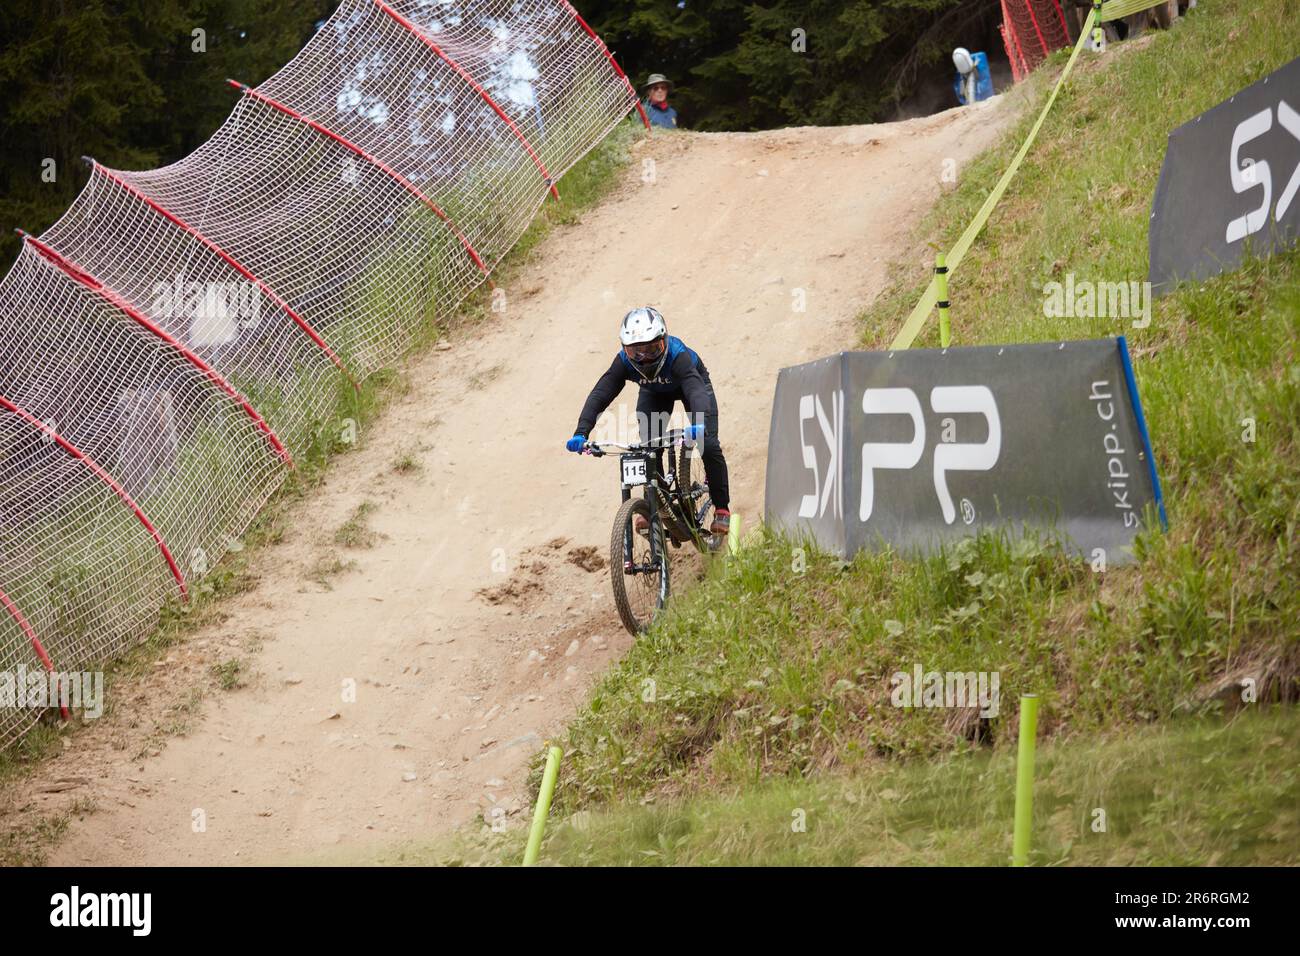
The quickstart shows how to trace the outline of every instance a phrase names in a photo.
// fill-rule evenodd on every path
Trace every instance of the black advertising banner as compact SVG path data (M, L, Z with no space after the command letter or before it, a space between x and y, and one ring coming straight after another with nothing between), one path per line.
M825 550L846 554L842 469L843 423L842 353L779 371L770 430L766 476L766 521L772 523L774 501L780 501L780 517L793 520L809 531ZM779 489L780 495L774 498L773 489Z
M1046 344L846 353L780 371L774 400L768 453L765 512L768 524L794 532L807 532L825 549L845 556L886 543L906 552L925 551L992 526L1052 528L1087 557L1101 549L1108 564L1126 561L1148 505L1155 505L1162 525L1165 519L1158 479L1124 338Z
M1258 255L1292 245L1300 233L1300 57L1170 133L1149 225L1150 282L1157 295L1169 291L1178 280L1207 278L1238 266L1248 245Z

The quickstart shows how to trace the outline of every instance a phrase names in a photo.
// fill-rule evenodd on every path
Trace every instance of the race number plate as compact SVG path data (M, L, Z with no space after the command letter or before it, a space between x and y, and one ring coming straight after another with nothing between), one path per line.
M645 485L647 481L647 458L635 456L625 456L621 459L622 475L622 481L625 486Z

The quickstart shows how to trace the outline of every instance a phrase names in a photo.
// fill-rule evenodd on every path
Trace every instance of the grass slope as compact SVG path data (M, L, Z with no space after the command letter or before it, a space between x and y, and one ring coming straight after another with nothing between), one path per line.
M998 750L926 761L891 762L868 774L822 776L811 780L775 779L737 793L704 795L694 800L580 812L553 826L541 862L564 865L1006 865L1010 860L1015 777L1014 752ZM1289 708L1250 713L1226 723L1210 718L1150 727L1100 740L1082 739L1040 747L1036 768L1035 829L1030 865L1283 865L1293 862L1300 837L1300 770L1284 756L1300 747L1300 722ZM365 862L416 865L517 864L522 858L526 833L518 830L384 852ZM1261 753L1274 753L1275 761L1258 759Z

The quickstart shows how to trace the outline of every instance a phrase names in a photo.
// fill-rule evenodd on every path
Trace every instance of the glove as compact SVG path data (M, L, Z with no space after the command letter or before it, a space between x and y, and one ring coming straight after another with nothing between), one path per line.
M689 440L693 441L702 440L705 434L705 428L704 424L696 424L692 425L688 425L685 430L685 437Z
M586 440L586 436L580 434L576 434L565 442L565 446L568 451L576 453L582 453Z

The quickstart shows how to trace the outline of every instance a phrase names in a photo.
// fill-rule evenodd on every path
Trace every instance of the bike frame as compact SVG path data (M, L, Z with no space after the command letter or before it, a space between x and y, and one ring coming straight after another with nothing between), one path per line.
M666 544L667 535L660 518L659 496L664 492L660 487L659 455L654 449L627 453L646 461L647 480L643 488L643 497L650 509L649 523L650 527L649 542L650 547L649 568L658 568L661 558L661 541ZM625 555L633 555L634 522L629 522L623 530ZM660 601L667 599L666 589L668 584L666 576L661 575L659 581ZM621 484L621 498L624 502L630 499L633 486ZM643 569L629 568L625 563L625 572L642 573ZM620 455L620 465L624 457Z
M631 444L584 441L581 451L599 458L619 450L621 501L611 543L611 571L615 600L625 627L635 635L645 628L656 612L667 605L671 585L669 539L675 549L689 542L705 556L714 551L719 538L713 535L706 541L701 523L709 505L706 482L696 486L691 480L691 454L704 429L694 425L688 429L675 429L650 441ZM631 609L628 588L636 585L636 574L658 574L654 607L647 616ZM636 525L643 508L634 503L633 491L640 486L647 513L649 556L643 564L635 557ZM671 455L669 467L662 465L665 450ZM686 475L679 474L681 463L686 462Z
M652 565L658 563L660 535L656 532L663 530L665 544L668 538L690 540L702 552L709 550L701 544L701 515L695 514L689 490L681 487L681 477L673 471L669 473L669 480L665 482L661 462L663 452L672 450L687 442L681 429L674 429L658 440L632 444L587 442L587 452L599 457L608 453L605 449L621 449L625 454L643 458L647 463L647 480L643 487L643 496L649 506L651 531L650 540ZM665 526L661 516L661 500L674 519L675 528ZM632 531L630 527L625 529L624 554L632 554L631 539ZM620 474L622 502L630 499L633 486L624 485Z

